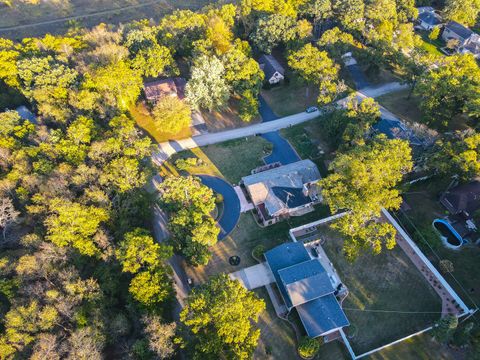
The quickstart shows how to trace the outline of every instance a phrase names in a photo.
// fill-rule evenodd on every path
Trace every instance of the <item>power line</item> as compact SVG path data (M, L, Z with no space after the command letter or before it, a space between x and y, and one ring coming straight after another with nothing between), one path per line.
M419 230L406 213L401 209L399 210L408 221L414 229L417 234L421 237L423 241L430 249L435 256L439 261L441 260L440 256L437 254L428 241ZM452 273L449 273L449 274L457 284L472 303L477 310L479 307L459 281L456 278ZM394 214L394 215L397 220L402 226L405 230L406 229L396 214Z
M442 312L436 311L410 311L390 310L384 310L370 309L366 309L350 308L342 307L343 310L355 311L366 312L385 313L389 313L410 314L442 314Z

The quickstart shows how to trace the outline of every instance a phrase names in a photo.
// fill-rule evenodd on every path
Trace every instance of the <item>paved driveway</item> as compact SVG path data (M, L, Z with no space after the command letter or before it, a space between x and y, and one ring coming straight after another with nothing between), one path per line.
M246 289L250 290L264 286L273 283L275 280L273 274L266 263L264 262L229 274L229 278L238 280Z
M357 90L361 90L362 89L370 86L370 84L366 78L365 74L364 73L361 69L358 64L355 64L347 66L347 68L354 82L357 89Z
M218 239L221 240L227 236L234 228L238 221L240 214L240 201L233 187L229 183L222 179L217 177L206 175L197 176L201 179L202 183L218 193L222 194L224 201L223 212L218 220L218 223L221 229Z

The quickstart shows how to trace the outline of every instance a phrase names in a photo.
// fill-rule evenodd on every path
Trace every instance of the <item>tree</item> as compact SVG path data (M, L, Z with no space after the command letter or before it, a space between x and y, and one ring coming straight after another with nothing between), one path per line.
M138 228L124 235L124 240L119 245L119 247L116 252L117 259L119 260L122 265L122 271L136 274L141 270L160 267L162 265L162 261L169 258L173 255L171 246L156 243L150 234L144 229Z
M395 0L371 0L365 3L365 25L364 33L367 39L372 43L379 42L383 42L387 44L392 43L394 32L398 24Z
M67 246L72 246L77 249L80 253L88 256L99 255L100 251L93 238L99 229L100 224L108 220L108 215L106 210L92 206L86 206L79 203L60 198L55 198L50 201L48 206L50 215L45 219L45 225L47 228L47 239L51 241L58 246L62 247Z
M92 327L84 327L75 330L68 340L67 350L68 348L68 355L66 358L69 360L99 360L103 358L102 351L106 341L105 336L96 329Z
M443 273L450 273L454 272L454 266L452 262L450 260L446 259L442 259L439 263L440 268Z
M132 64L132 68L147 77L155 77L167 73L176 73L177 71L175 61L172 56L170 51L167 47L156 44L143 49L140 49L133 59Z
M396 0L396 8L398 21L401 23L406 23L411 21L417 18L418 14L418 11L415 6L415 1L413 0Z
M0 227L2 230L3 240L6 241L6 233L10 226L14 224L17 220L20 213L16 210L10 198L2 197L0 200Z
M191 77L186 86L186 96L192 107L196 109L203 108L211 110L224 108L230 96L230 88L225 79L225 68L221 61L215 56L209 57L204 55L197 59L194 64L191 71Z
M420 106L429 124L436 125L443 128L447 127L448 123L453 117L469 110L469 106L478 100L480 96L478 89L480 86L480 68L473 57L472 55L456 55L444 58L439 67L432 68L421 77L418 82L415 93L421 97Z
M164 96L158 100L153 109L153 115L156 128L160 131L172 134L176 134L191 125L191 110L187 103L174 96Z
M334 13L342 26L342 28L348 32L358 32L362 31L365 25L364 12L365 5L363 0L334 0L333 5Z
M140 90L142 85L142 79L140 73L131 69L125 61L118 61L95 69L92 75L92 80L95 87L103 96L105 103L110 106L117 107L123 110L126 110L130 104L134 103L140 94Z
M317 339L310 338L306 336L300 340L298 347L298 352L301 357L307 359L313 358L319 351L321 346L321 340Z
M347 144L351 145L360 144L364 144L366 134L370 130L372 125L380 119L381 114L379 106L373 98L366 98L361 101L354 97L350 97L345 105L346 109L346 113L345 114L348 119L348 122L343 133L343 141Z
M400 140L389 140L383 137L379 137L372 143L355 147L349 151L338 155L328 168L333 172L321 181L322 193L325 202L333 213L341 211L350 211L347 215L339 219L333 226L346 235L344 250L348 259L354 259L362 250L369 249L376 254L380 253L383 245L390 250L395 244L395 230L390 224L374 221L380 216L382 208L391 209L398 209L401 203L401 198L396 187L403 175L412 169L411 150L407 142Z
M314 24L317 24L318 22L326 20L332 17L333 15L332 3L331 0L306 0L300 7L300 13L313 19Z
M450 340L454 333L458 325L458 318L454 315L446 315L436 322L432 330L432 336L438 341L442 343L446 343Z
M434 41L438 39L440 32L440 27L434 27L428 36L428 38L432 41Z
M296 21L293 17L277 14L273 14L267 16L261 17L258 21L254 31L250 36L250 38L254 45L262 52L269 54L274 48L282 43L286 43L296 38Z
M141 304L147 309L154 311L159 311L162 304L172 296L173 288L170 277L166 271L159 271L159 269L147 271L141 271L136 274L130 282L129 291L133 298Z
M239 106L239 115L243 121L249 122L255 118L259 115L259 103L258 96L253 91L247 90L241 94Z
M446 19L455 21L465 25L466 26L473 26L477 23L478 15L480 11L480 0L446 0L446 4L444 10L445 17Z
M227 275L222 274L211 278L206 284L193 290L187 298L187 302L180 315L181 322L187 326L194 335L196 343L194 349L194 359L216 359L222 357L230 359L249 359L256 347L261 332L252 325L258 321L259 314L265 309L265 303L252 292L248 291L237 280L230 280Z
M430 166L442 175L446 176L458 175L462 180L469 181L480 174L480 134L473 131L468 131L464 132L458 132L449 139L439 140L436 144L436 148L431 158Z
M168 324L162 323L161 319L157 316L148 316L144 315L142 318L142 322L145 326L144 331L148 339L149 349L156 354L159 359L167 359L172 357L175 353L175 343L176 323L170 323Z
M8 86L17 87L19 86L18 78L17 77L18 71L17 67L16 62L20 54L15 48L14 44L11 40L0 38L0 77Z

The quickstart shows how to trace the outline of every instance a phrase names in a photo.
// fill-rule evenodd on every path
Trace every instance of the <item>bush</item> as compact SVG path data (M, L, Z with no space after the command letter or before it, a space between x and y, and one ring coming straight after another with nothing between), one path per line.
M440 270L444 273L450 273L454 272L454 267L453 263L449 260L445 259L441 259L439 263Z
M320 340L314 339L307 337L303 337L300 341L298 348L298 352L301 357L304 358L311 358L317 354L320 348L321 344Z
M224 199L223 195L219 193L215 193L215 203L218 204L222 203L224 200Z
M175 160L175 166L180 170L187 170L188 168L195 167L199 165L199 159L194 157L190 157L188 158Z
M252 253L255 258L260 259L261 259L266 250L265 246L263 245L258 245L253 249Z

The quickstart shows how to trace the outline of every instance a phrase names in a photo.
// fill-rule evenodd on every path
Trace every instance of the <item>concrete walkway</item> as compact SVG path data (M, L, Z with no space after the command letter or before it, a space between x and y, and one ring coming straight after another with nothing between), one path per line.
M275 280L273 274L266 263L265 262L246 268L240 270L229 274L229 277L234 280L238 280L246 289L250 290L265 286L274 282Z
M246 198L244 193L240 187L241 186L235 186L234 189L240 201L240 212L243 213L252 210L254 207L253 203L249 202L248 201Z
M272 121L264 122L240 128L220 132L201 135L176 141L164 142L158 145L159 151L153 154L152 158L155 163L160 165L172 155L181 151L213 144L224 142L230 140L251 136L257 134L262 134L275 131L305 122L316 118L322 114L322 111L309 114L305 112L285 117ZM376 97L393 92L400 91L408 88L408 86L395 82L378 86L365 88L356 93L362 97ZM345 101L344 98L338 102Z

